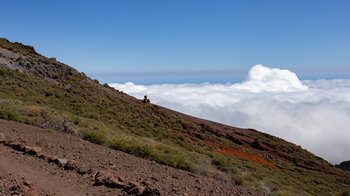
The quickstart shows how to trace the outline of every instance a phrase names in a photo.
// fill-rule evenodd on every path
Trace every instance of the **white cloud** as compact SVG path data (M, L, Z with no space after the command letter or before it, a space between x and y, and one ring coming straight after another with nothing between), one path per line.
M212 84L208 83L198 84L171 84L149 85L138 85L131 83L119 84L115 83L110 85L138 98L148 95L152 102L187 114L239 127L253 128L282 138L295 143L334 163L350 159L350 80L341 79L333 80L300 81L294 73L287 70L271 69L257 64L249 72L246 80L242 83L230 84Z
M235 85L236 88L250 91L254 92L269 91L283 91L290 92L309 89L308 87L302 84L299 80L295 73L291 72L288 70L283 70L276 68L271 69L261 65L257 65L252 67L249 72L246 80L244 83Z

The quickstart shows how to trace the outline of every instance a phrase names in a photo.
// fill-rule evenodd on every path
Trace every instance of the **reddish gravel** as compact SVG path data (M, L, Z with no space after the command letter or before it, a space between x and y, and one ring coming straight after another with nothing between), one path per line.
M39 195L32 183L23 178L24 177L15 176L7 171L0 169L0 195L30 195L34 196ZM44 193L41 193L41 194L45 194ZM45 193L46 194L48 194L49 193Z
M244 158L255 162L259 164L263 164L277 169L276 165L275 164L270 162L263 158L255 155L250 154L246 152L238 150L235 150L227 146L219 144L215 144L215 143L209 141L205 141L205 144L209 146L213 146L216 147L217 152L222 154L226 154L231 156L234 157Z
M7 121L0 120L0 195L8 195L12 194L25 195L136 195L260 195L244 187L235 185L233 181L215 179L183 171L131 156L125 153L87 142L75 136L62 133L54 133L31 126ZM60 163L57 158L66 159L68 163L64 161Z

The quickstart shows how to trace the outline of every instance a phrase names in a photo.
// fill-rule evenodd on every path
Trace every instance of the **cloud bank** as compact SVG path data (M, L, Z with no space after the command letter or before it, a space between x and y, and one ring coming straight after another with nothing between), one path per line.
M140 99L147 94L153 103L195 116L239 127L253 128L277 136L301 146L333 163L338 163L345 160L350 160L350 80L341 79L309 81L300 81L294 72L275 68L271 69L258 64L250 69L245 81L241 83L213 84L209 83L195 84L170 84L148 85L137 85L130 82L123 84L114 83L110 85Z

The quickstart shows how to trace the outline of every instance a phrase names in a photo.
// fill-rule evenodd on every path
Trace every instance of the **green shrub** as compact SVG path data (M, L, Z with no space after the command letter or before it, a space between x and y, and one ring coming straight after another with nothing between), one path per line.
M105 144L107 142L107 138L103 133L95 131L85 131L83 134L83 139L89 141L93 143L100 144Z
M133 155L138 157L145 158L151 158L152 154L155 154L154 150L151 146L147 144L143 144L135 139L127 140L118 136L114 137L110 146L111 148L125 152Z
M173 149L167 146L163 145L158 145L157 144L156 149L158 153L154 156L152 157L156 162L167 165L177 168L182 169L189 171L193 171L193 165L189 162L186 159L184 154L180 153L177 149Z
M0 75L3 76L11 74L10 73L10 71L5 69L0 69Z
M26 108L26 112L27 116L32 117L37 117L41 115L41 112L42 108L37 106L30 106Z
M82 121L80 117L75 115L72 115L71 119L71 123L72 121L75 125L79 125L77 124L81 123L81 121Z
M212 162L219 170L224 171L229 171L230 168L232 164L231 163L228 157L224 156L220 156L215 158L212 160Z
M244 180L242 176L236 174L232 174L231 177L237 185L243 185L244 184Z
M0 118L7 120L9 120L19 122L24 122L24 119L22 115L16 110L10 106L6 105L0 105Z
M158 163L164 164L176 168L183 169L189 171L193 171L193 165L187 161L184 155L177 150L176 150L164 145L158 145L154 146L150 144L145 144L137 140L133 139L128 140L121 137L122 136L116 135L113 139L110 145L111 148L122 151L135 156L152 160Z
M14 47L10 46L11 47L6 48L11 51L16 52L15 50L16 50Z

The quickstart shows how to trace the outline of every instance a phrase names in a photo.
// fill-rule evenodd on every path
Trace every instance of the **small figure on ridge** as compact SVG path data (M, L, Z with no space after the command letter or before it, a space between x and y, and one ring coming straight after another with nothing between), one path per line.
M150 101L147 97L147 95L145 95L143 101L143 102L147 104L151 102Z

